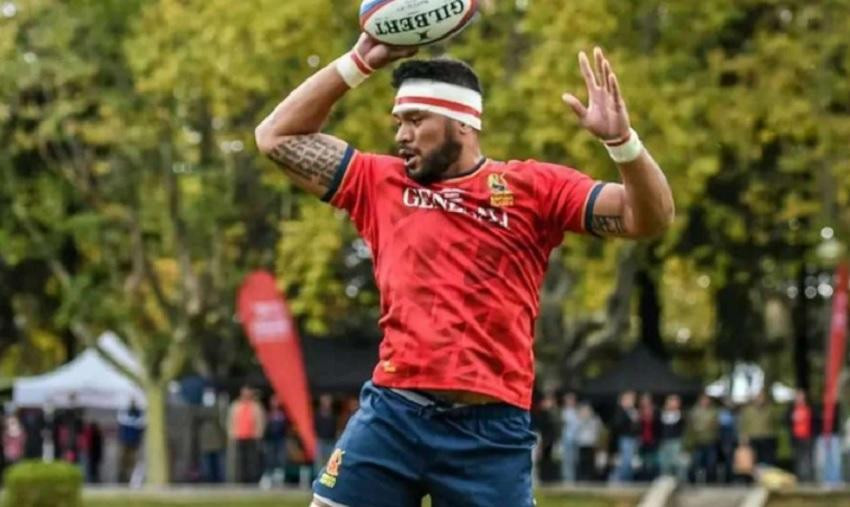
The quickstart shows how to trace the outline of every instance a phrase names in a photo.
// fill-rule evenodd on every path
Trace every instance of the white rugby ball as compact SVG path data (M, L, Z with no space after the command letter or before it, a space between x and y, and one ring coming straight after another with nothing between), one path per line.
M395 46L423 46L442 40L455 34L464 28L474 16L478 7L478 0L364 0L361 5L360 16L360 28L379 42Z

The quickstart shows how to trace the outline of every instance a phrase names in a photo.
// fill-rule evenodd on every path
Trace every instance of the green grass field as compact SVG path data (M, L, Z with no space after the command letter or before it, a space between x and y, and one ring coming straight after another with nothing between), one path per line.
M242 495L238 496L224 495L212 499L207 495L201 499L193 499L182 494L173 499L165 499L145 498L144 492L127 496L87 497L83 507L308 507L309 496L300 497L289 495L279 497L273 496ZM559 494L538 495L538 507L634 507L638 503L639 495L626 492L601 492L597 494L574 493L569 495ZM793 493L773 493L767 507L850 507L850 492ZM422 507L429 507L430 503L426 501Z
M307 507L309 503L309 497L297 498L290 496L283 498L270 497L245 499L238 497L224 497L214 500L208 499L194 500L190 498L183 498L170 500L160 499L135 499L131 497L115 497L87 498L84 503L84 507ZM571 495L573 496L538 497L538 507L633 507L637 502L637 497L621 496ZM426 502L425 507L430 504Z
M242 500L235 498L227 498L216 501L208 500L192 500L188 499L174 500L140 500L117 497L108 498L88 499L84 503L84 507L232 507L305 507L309 505L307 498L300 500L289 499L283 500L274 498Z
M773 493L766 507L845 507L850 506L850 491L827 491L823 491L806 493Z
M83 506L88 507L209 507L306 507L310 504L306 500L302 501L260 500L243 502L239 501L225 501L219 502L201 501L188 503L184 502L154 501L130 501L118 499L105 499L94 501L87 501ZM551 499L538 501L538 507L633 507L635 503L624 503L620 504L601 501L578 502L574 500L557 500Z

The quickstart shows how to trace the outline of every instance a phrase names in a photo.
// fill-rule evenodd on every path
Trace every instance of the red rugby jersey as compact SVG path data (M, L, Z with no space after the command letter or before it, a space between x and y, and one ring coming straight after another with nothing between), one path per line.
M462 390L485 394L526 409L530 408L534 374L533 347L534 323L539 311L539 293L550 251L562 243L565 231L587 232L589 216L601 185L574 169L535 161L487 162L473 173L424 187L408 177L400 158L356 152L350 148L338 174L338 186L325 197L331 204L348 212L373 254L375 278L381 295L380 324L384 336L380 348L380 360L372 375L374 384L387 387Z

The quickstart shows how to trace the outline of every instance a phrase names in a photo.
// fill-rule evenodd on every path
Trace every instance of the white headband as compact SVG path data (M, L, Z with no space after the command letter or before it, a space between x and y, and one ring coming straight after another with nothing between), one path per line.
M436 81L420 79L422 80L405 80L398 91L392 113L397 114L412 111L427 111L447 117L468 125L475 129L480 131L482 127L483 100L481 94L474 90L462 86Z

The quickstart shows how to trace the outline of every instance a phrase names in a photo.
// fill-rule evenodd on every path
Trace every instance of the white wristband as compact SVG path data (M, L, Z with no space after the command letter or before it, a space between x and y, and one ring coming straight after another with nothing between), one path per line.
M623 164L635 161L643 153L644 147L637 133L634 129L630 129L628 140L619 144L611 145L606 142L604 144L612 160L618 164Z
M374 71L356 51L357 50L353 50L339 58L336 62L336 68L342 78L350 88L355 88L364 82Z

